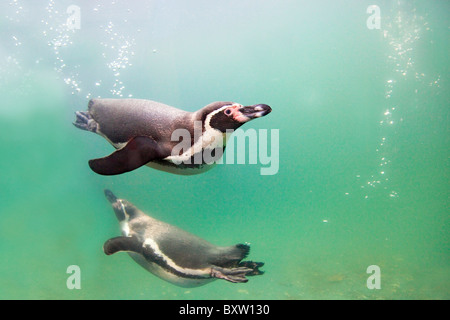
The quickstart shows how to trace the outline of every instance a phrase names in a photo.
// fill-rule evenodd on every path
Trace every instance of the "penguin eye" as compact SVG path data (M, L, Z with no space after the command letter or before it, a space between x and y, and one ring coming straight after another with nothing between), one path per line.
M226 109L224 112L225 114L229 116L229 114L230 116L232 112L231 109Z

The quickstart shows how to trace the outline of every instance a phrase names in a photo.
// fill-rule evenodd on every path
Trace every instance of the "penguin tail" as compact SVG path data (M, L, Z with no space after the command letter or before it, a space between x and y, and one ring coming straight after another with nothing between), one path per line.
M237 253L240 257L239 261L245 258L249 255L250 249L250 245L246 244L238 244L233 247L235 247L236 255Z
M225 267L233 267L237 265L240 261L248 256L251 247L247 244L237 244L237 245L226 247L222 247L220 251L215 252L214 258L212 259L211 263L218 266Z

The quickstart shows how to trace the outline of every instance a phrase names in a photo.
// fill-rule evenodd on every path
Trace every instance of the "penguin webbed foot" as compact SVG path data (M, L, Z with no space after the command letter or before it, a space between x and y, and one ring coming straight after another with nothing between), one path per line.
M264 266L264 263L262 262L247 261L243 261L239 263L238 267L243 267L248 268L252 270L251 272L247 273L247 276L261 275L264 274L264 271L259 270L260 267Z
M95 133L97 130L97 124L88 111L77 111L75 112L76 116L76 120L73 124L78 128L83 130L90 131Z
M120 174L134 170L146 164L151 161L164 158L166 155L161 150L153 138L142 136L131 138L125 146L106 157L90 160L89 163L90 168L95 172L102 175L115 175Z
M262 263L256 263L249 261L240 263L238 267L232 268L223 268L216 266L211 269L211 277L225 280L234 283L244 283L248 281L247 276L262 274L263 272L257 269L264 264Z

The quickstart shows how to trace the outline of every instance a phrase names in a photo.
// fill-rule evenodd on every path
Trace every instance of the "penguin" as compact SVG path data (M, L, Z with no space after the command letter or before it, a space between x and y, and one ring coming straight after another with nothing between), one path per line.
M88 104L88 111L76 111L76 120L73 124L78 128L99 134L112 144L117 150L108 156L102 158L89 160L89 166L95 172L102 175L116 175L134 170L144 165L160 170L176 174L189 175L202 173L213 167L223 154L226 143L230 130L235 130L248 121L264 116L271 112L271 107L265 104L259 104L247 106L232 102L214 102L194 112L189 112L151 100L135 99L91 99ZM176 132L186 133L188 137L183 141L184 147L180 146L183 135L173 137ZM204 157L205 151L209 151L210 158Z
M143 212L126 200L117 198L111 191L106 189L104 192L107 199L111 204L121 227L122 235L108 240L103 244L103 250L106 255L111 255L118 252L127 252L132 259L148 271L162 279L181 287L195 287L204 285L216 279L222 279L234 283L243 283L248 281L247 276L260 275L264 272L258 269L265 264L261 262L241 261L249 255L250 246L246 244L239 244L224 247L214 245L194 235L174 226L151 217Z

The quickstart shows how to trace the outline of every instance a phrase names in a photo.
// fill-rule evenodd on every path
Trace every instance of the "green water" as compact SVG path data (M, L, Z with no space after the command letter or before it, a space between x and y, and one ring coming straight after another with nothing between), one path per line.
M144 1L131 5L123 1L16 1L3 1L0 7L0 139L1 143L0 224L0 299L450 299L449 202L449 1L211 1ZM261 165L221 165L202 175L184 177L144 168L120 176L106 177L93 174L86 161L109 154L113 149L103 138L74 128L74 111L85 110L90 97L130 97L151 99L191 111L217 100L235 101L244 104L267 103L273 108L272 114L244 125L243 129L279 129L279 172L275 175L260 176ZM265 262L265 274L240 285L219 281L193 289L179 288L146 272L124 253L106 257L101 248L105 240L120 234L118 223L102 192L106 187L156 217L220 245L249 242L252 248L248 259ZM70 4L80 7L81 29L69 30L64 25ZM366 269L373 264L381 268L381 289L368 290ZM68 290L66 283L69 265L81 267L81 289ZM368 6L377 4L381 11L380 29L367 28Z

